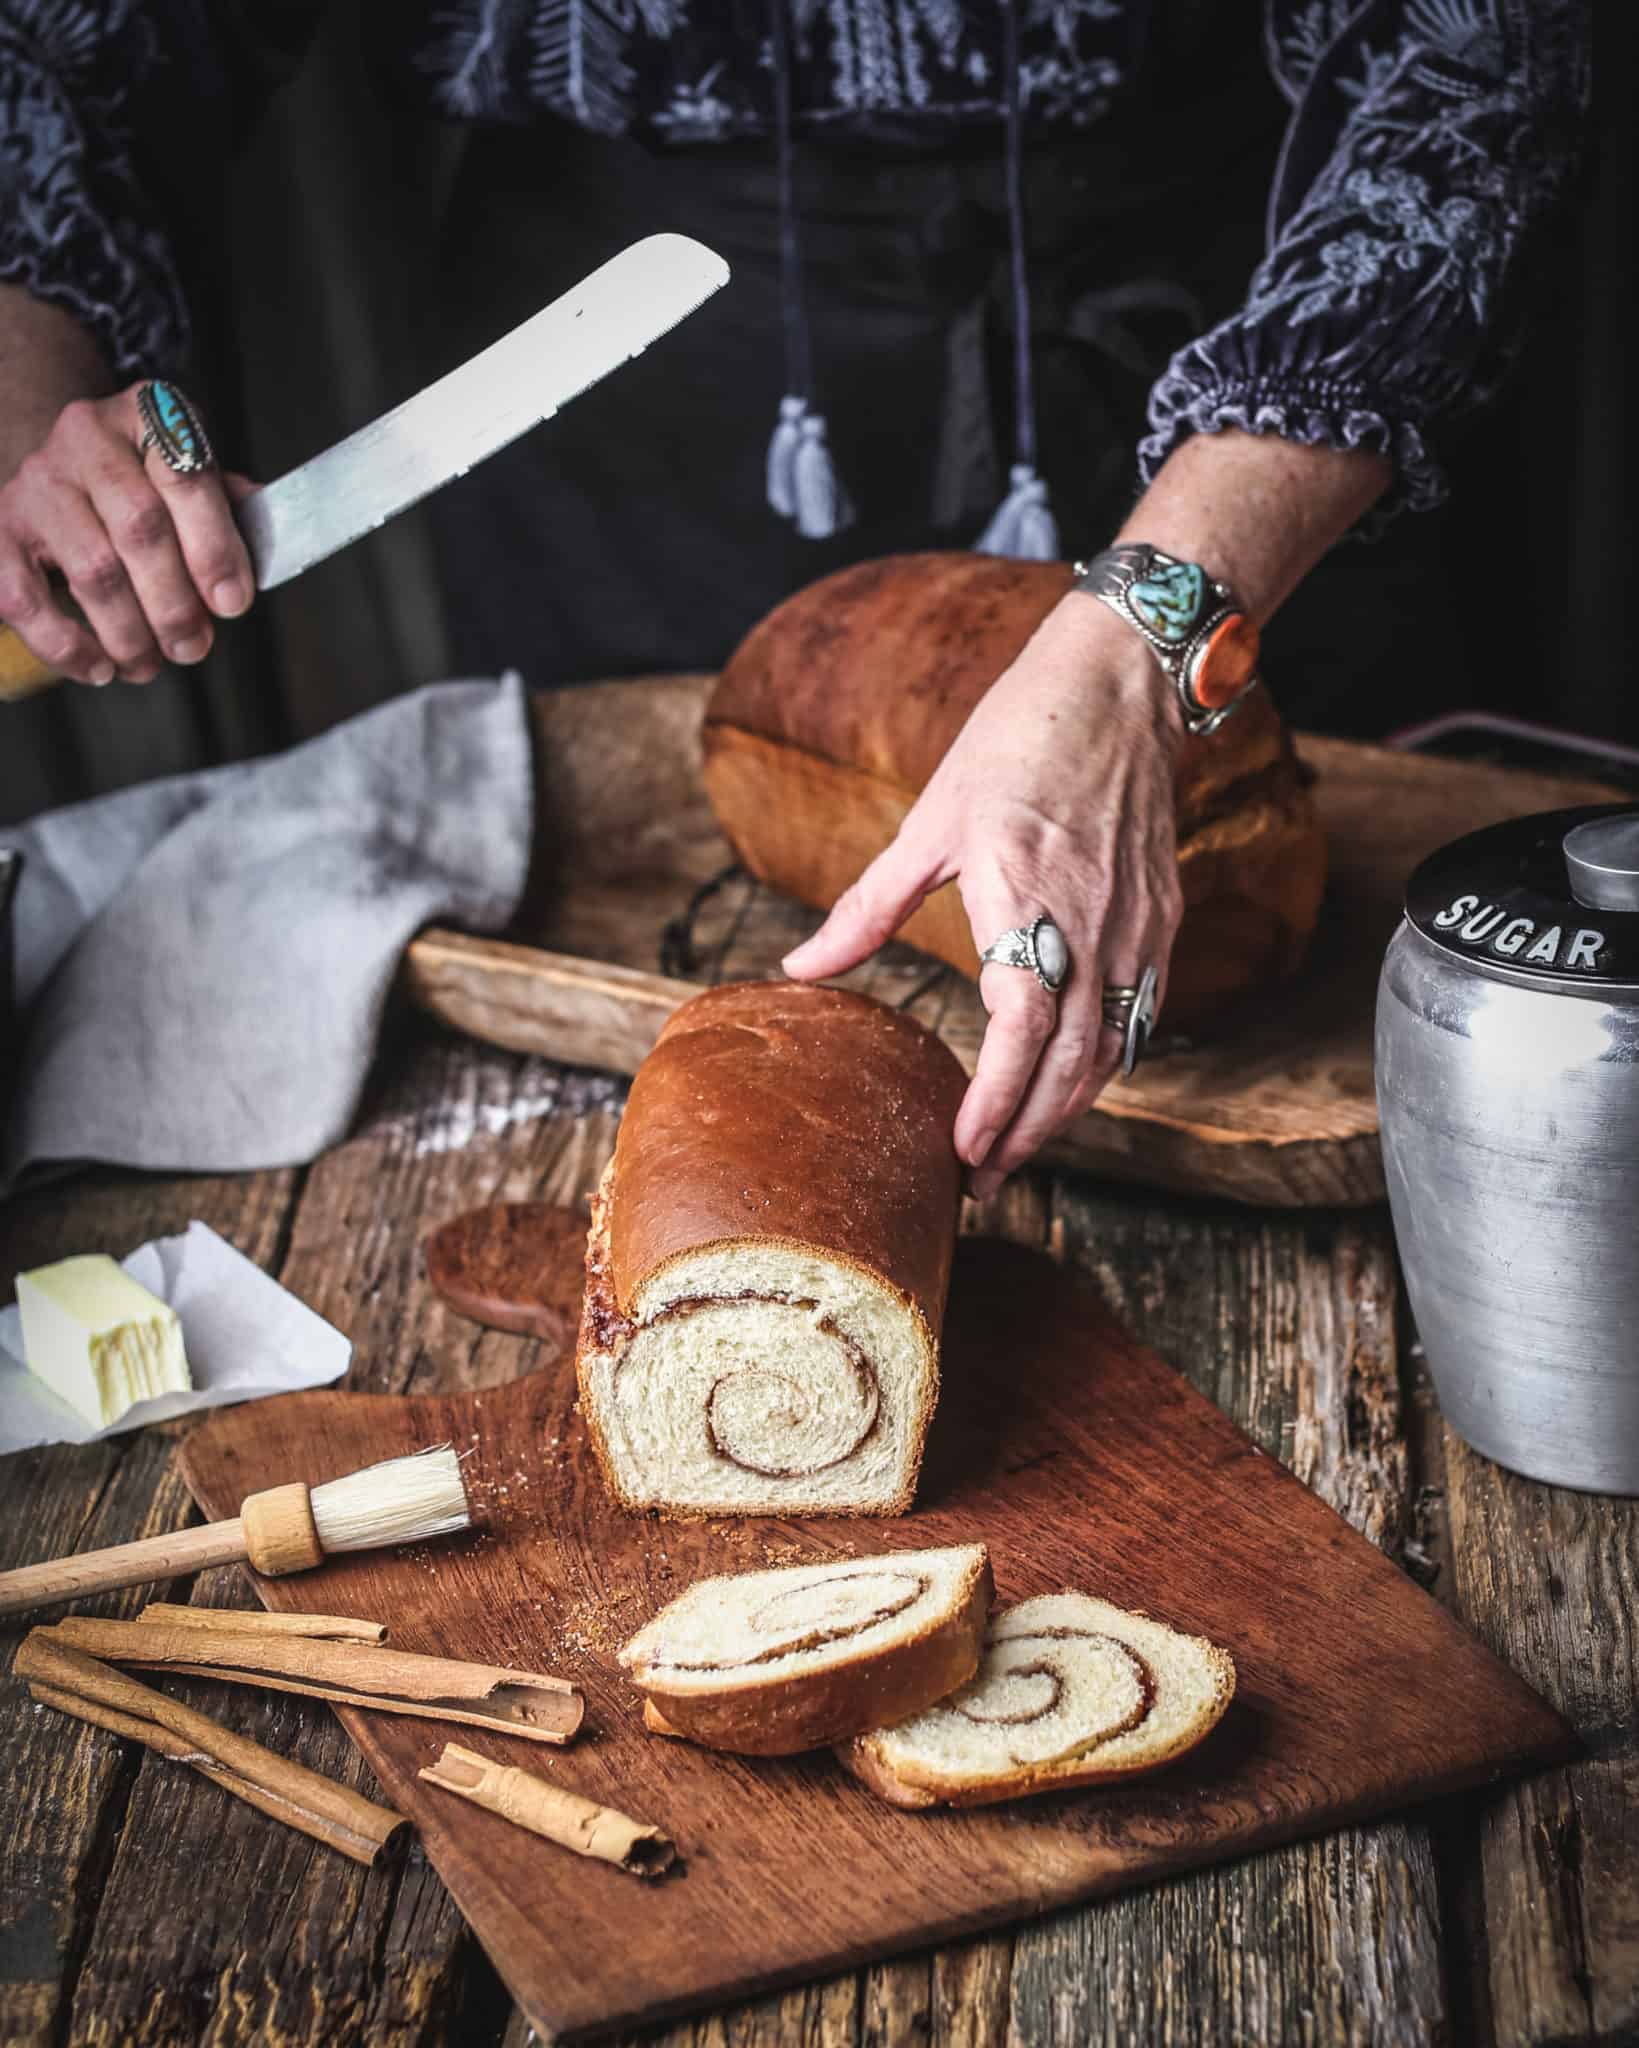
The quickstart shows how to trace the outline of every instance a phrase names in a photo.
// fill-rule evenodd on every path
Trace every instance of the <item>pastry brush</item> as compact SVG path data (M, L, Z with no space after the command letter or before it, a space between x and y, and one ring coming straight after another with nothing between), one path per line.
M328 1555L408 1543L460 1531L470 1525L471 1511L455 1450L448 1443L386 1461L311 1488L300 1481L248 1495L237 1518L0 1573L0 1614L13 1613L130 1585L174 1578L222 1563L246 1562L265 1576L281 1576L315 1567Z

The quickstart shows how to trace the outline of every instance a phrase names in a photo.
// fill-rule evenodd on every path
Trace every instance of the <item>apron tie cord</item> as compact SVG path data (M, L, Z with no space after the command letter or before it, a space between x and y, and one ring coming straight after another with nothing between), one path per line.
M1059 540L1045 481L1036 474L1037 444L1031 349L1031 313L1023 181L1022 94L1019 67L1017 0L1002 0L1006 151L1005 178L1010 247L1010 272L1014 335L1015 453L1008 494L974 545L979 552L1030 560L1056 560L1059 555Z
M803 538L832 538L852 523L855 513L834 467L823 417L812 411L812 365L803 286L799 220L795 197L792 77L788 0L769 0L780 219L781 277L786 387L765 462L768 505L781 517L793 521Z

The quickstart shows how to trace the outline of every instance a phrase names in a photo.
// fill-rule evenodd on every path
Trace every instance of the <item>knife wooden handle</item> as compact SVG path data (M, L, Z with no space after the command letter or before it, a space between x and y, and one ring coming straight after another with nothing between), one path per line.
M54 686L63 679L60 673L34 655L23 640L9 627L0 624L0 703L17 701Z

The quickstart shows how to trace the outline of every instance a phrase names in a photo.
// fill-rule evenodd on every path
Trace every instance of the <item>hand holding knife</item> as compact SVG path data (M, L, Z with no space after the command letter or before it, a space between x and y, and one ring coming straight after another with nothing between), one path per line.
M286 582L379 526L504 447L679 324L728 281L729 268L715 253L688 237L663 233L632 245L510 333L386 414L239 503L234 512L261 592ZM19 699L60 680L59 672L37 657L16 631L0 623L0 702Z

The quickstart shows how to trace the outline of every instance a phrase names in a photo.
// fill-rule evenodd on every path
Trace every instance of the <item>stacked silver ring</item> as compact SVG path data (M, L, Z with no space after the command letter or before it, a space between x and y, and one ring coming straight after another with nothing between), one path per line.
M1008 928L987 946L980 955L982 963L1016 967L1031 971L1048 993L1056 995L1068 977L1071 963L1067 941L1058 926L1043 912L1027 926ZM1102 992L1101 1012L1104 1025L1123 1033L1121 1072L1130 1076L1146 1050L1154 1024L1157 975L1153 965L1147 965L1136 986L1106 985Z
M1157 975L1153 964L1145 967L1137 986L1106 985L1102 993L1102 1015L1105 1025L1123 1033L1121 1072L1129 1077L1146 1050L1154 1024Z

